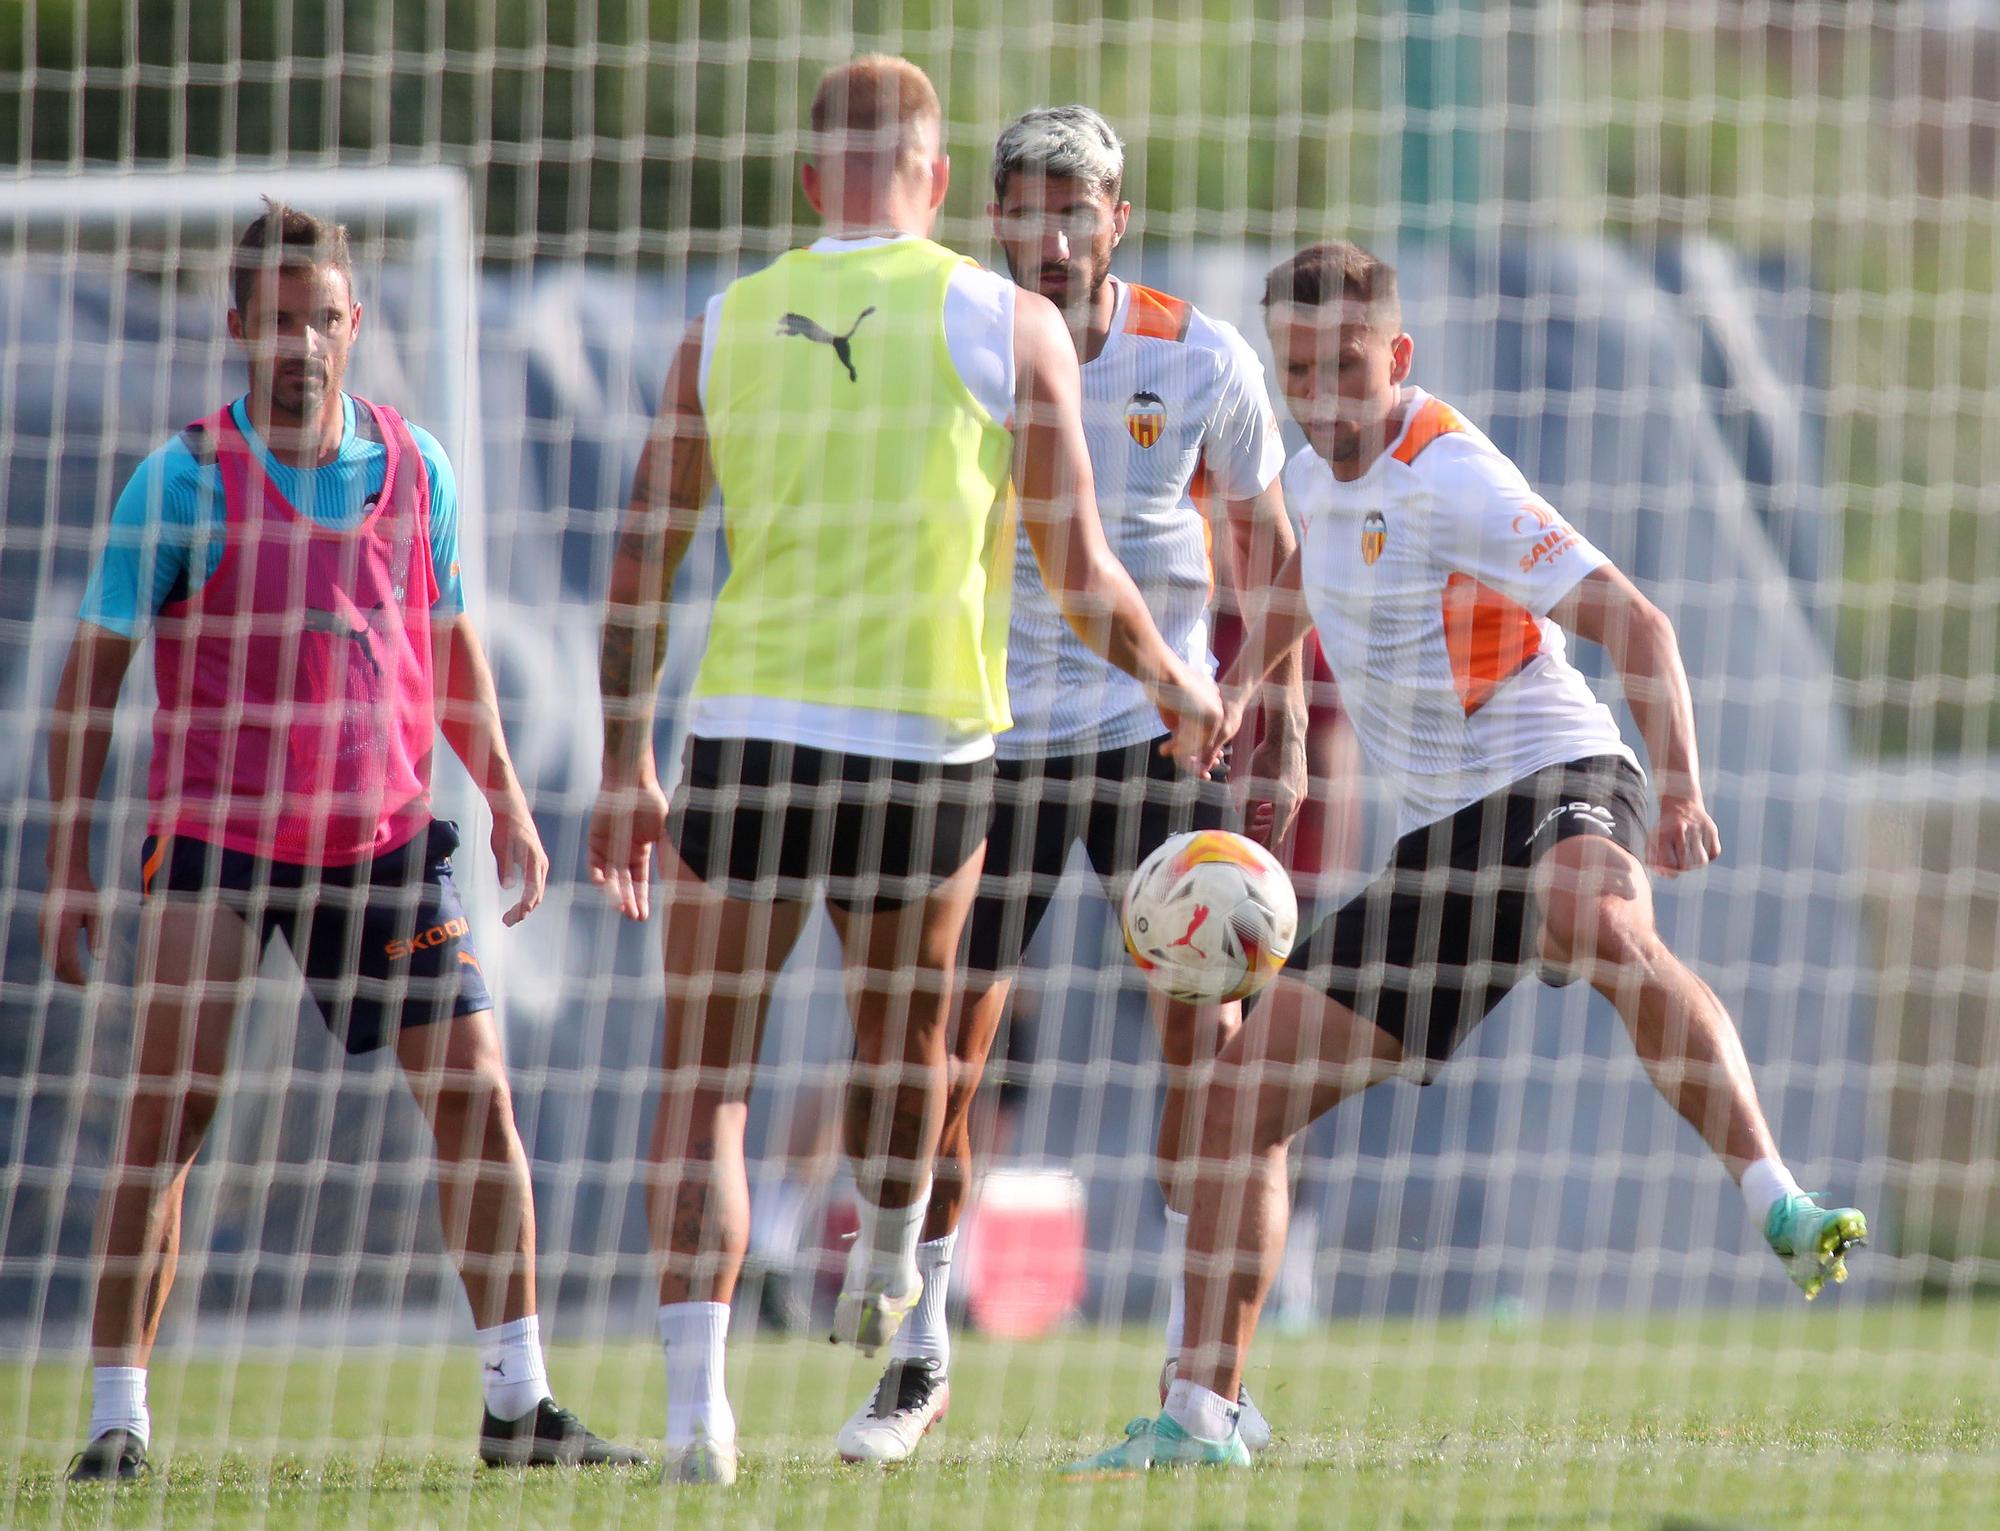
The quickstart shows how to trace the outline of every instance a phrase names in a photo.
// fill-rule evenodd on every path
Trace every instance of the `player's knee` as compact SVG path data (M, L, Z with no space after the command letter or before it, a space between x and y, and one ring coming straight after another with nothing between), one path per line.
M221 1096L211 1091L190 1091L182 1093L164 1094L141 1093L132 1102L126 1121L124 1158L128 1164L169 1166L191 1161L200 1148L218 1110Z
M441 1147L448 1149L460 1147L493 1157L495 1144L504 1152L516 1136L511 1097L505 1070L496 1057L490 1062L477 1062L471 1067L453 1071L435 1092L431 1110L433 1131Z
M1558 896L1545 909L1540 954L1544 961L1583 973L1599 988L1642 982L1659 966L1665 953L1650 920L1634 902L1613 892L1590 896Z

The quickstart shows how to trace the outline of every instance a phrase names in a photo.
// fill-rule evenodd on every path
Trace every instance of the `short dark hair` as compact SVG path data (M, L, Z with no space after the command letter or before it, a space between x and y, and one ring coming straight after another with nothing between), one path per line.
M267 271L278 268L331 266L342 274L353 296L353 272L347 227L266 196L264 210L241 234L232 256L230 274L232 303L238 312L243 311L259 277Z
M1261 304L1267 311L1280 303L1312 308L1342 300L1364 305L1378 324L1394 332L1401 329L1400 297L1395 267L1359 245L1348 241L1330 241L1306 247L1268 272Z

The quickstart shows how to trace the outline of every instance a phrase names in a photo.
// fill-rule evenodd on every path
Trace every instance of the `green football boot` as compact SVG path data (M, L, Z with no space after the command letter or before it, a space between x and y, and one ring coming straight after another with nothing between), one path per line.
M1767 1216L1764 1231L1768 1244L1781 1260L1790 1277L1810 1302L1818 1295L1829 1277L1838 1285L1848 1279L1844 1256L1850 1248L1866 1245L1867 1227L1864 1215L1855 1208L1821 1208L1809 1193L1788 1194L1775 1203Z
M1064 1476L1079 1478L1132 1476L1156 1468L1191 1467L1249 1467L1253 1460L1238 1428L1226 1440L1212 1441L1191 1436L1163 1411L1156 1419L1138 1418L1127 1424L1125 1440L1061 1469Z

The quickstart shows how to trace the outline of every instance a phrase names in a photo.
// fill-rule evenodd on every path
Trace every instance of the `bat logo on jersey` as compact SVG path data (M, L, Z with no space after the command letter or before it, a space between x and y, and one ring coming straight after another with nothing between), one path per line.
M1125 419L1128 431L1135 443L1143 449L1150 448L1159 440L1164 428L1166 414L1164 400L1152 391L1142 390L1132 395L1128 403Z
M1364 521L1361 538L1361 554L1364 564L1371 567L1378 561L1386 546L1386 520L1380 511L1370 511Z
M776 332L782 337L796 337L830 346L852 382L859 380L852 360L850 342L863 321L877 310L871 305L862 310L843 335L834 335L806 316L789 312L781 317Z

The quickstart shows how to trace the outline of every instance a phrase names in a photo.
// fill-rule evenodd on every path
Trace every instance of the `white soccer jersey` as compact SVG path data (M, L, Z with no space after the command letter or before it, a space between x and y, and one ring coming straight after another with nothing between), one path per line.
M1083 419L1101 520L1111 550L1137 584L1164 639L1186 661L1212 674L1208 612L1213 590L1209 522L1194 500L1201 478L1219 500L1248 498L1264 490L1283 469L1284 452L1257 356L1233 327L1205 316L1188 303L1134 284L1118 282L1112 327L1101 353L1081 367ZM1002 758L1027 759L1124 747L1159 735L1164 725L1139 684L1092 653L1071 630L1048 591L1023 531L1017 548L1008 656L1008 691L1015 726L995 740Z
M1448 405L1412 388L1400 437L1358 480L1342 483L1309 447L1293 457L1285 472L1286 499L1302 522L1302 587L1345 710L1372 768L1401 789L1399 834L1435 822L1547 766L1593 756L1631 756L1612 715L1566 658L1564 633L1545 614L1606 558L1533 491L1516 466Z

